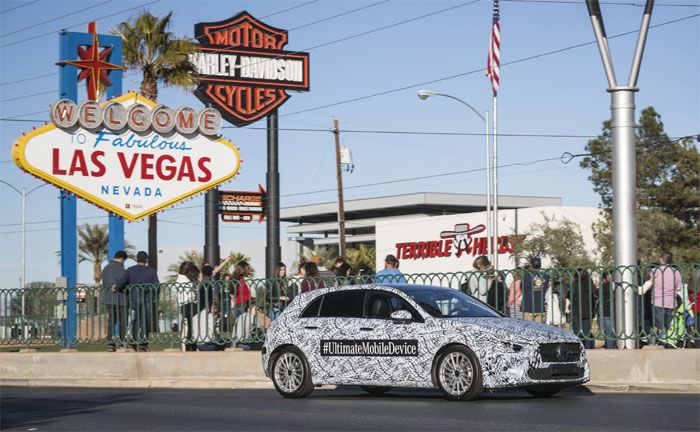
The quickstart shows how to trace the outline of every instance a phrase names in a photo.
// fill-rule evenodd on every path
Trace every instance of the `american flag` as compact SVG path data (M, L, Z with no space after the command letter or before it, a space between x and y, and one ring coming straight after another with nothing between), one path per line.
M492 85L494 97L497 93L499 84L500 72L500 26L499 5L498 0L494 0L493 11L493 20L489 46L487 65L487 75L490 79Z

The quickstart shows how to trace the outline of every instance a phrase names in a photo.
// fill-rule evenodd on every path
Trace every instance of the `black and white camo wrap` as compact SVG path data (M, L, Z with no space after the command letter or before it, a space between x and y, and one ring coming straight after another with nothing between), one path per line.
M560 379L534 380L527 375L530 368L547 368L550 364L542 360L538 350L541 343L582 343L574 334L553 326L510 318L454 318L444 319L431 317L407 295L396 288L380 285L357 285L321 289L298 296L272 324L267 333L262 360L263 369L268 377L271 356L282 346L292 345L300 349L308 360L314 384L333 384L431 388L436 388L431 372L436 354L446 345L461 344L470 348L477 356L483 372L483 385L486 390L548 384L575 384L588 382L590 374L584 349L575 364L585 371L581 378L564 377ZM411 304L424 318L424 323L397 324L389 320L357 318L298 318L309 303L319 296L329 292L345 289L383 290L397 294ZM418 340L418 356L321 356L320 339L329 340ZM360 331L370 327L372 331ZM318 329L305 329L310 326Z

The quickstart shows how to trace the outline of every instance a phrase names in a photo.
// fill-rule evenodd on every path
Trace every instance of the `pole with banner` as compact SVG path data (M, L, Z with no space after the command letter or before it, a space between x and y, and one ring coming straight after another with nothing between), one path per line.
M498 211L498 158L497 135L497 95L500 79L500 13L498 0L494 0L493 7L493 16L488 54L487 67L487 74L491 83L493 92L492 103L492 120L493 130L492 134L493 150L493 201L492 226L492 237L489 247L493 255L493 268L498 269L498 255L499 251L498 238L498 224L499 220Z

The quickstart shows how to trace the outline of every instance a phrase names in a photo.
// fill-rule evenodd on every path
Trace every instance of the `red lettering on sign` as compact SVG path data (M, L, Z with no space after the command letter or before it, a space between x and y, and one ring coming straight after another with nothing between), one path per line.
M186 112L180 111L177 116L176 120L176 124L178 128L183 128L187 129L191 128L194 124L195 120L195 113L192 111L188 111Z
M206 164L212 161L209 157L204 157L199 159L198 163L198 167L202 173L202 174L197 180L201 182L207 182L211 180L212 176L211 172L209 168Z
M73 175L77 172L84 176L88 176L88 172L84 155L82 150L76 150L73 155L68 173L68 175Z
M97 169L90 174L94 177L102 177L106 172L106 168L104 164L100 158L106 155L104 151L99 150L93 152L90 157L91 162Z
M155 155L146 153L141 155L141 179L147 180L151 180L154 178L152 172L154 165L152 161Z
M164 161L165 162L175 163L175 158L169 155L163 155L157 159L156 164L156 172L159 178L163 180L170 180L174 178L177 171L175 167L171 165L164 165Z
M191 158L188 156L184 156L182 160L181 166L178 175L177 180L180 181L184 178L186 178L190 181L195 181L195 177L193 172L193 168Z
M126 158L123 152L118 152L117 155L124 174L126 178L131 178L132 175L137 163L139 154L134 154L131 159L131 163L127 163Z
M64 175L66 174L66 170L59 167L59 150L58 148L54 148L53 150L52 148L52 174L60 175Z

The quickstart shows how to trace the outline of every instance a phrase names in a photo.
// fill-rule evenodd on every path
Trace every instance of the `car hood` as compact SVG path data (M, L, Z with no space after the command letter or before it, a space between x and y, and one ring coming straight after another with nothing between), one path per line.
M446 319L456 326L471 332L478 331L490 334L498 340L525 343L568 342L580 342L580 340L571 332L550 325L511 318L452 318Z

